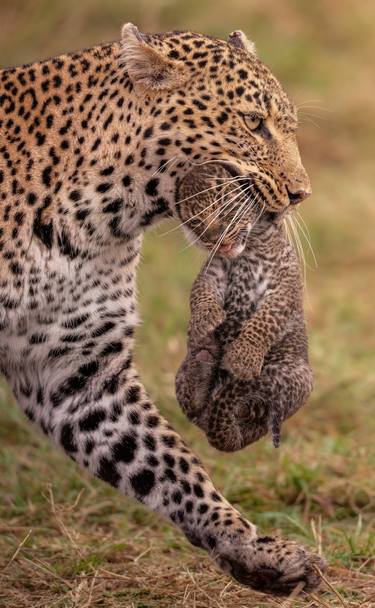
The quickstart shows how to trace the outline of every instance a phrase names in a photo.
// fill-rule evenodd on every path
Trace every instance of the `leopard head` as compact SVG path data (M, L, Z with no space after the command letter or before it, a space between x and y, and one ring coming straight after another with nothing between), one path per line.
M196 179L194 172L196 167L213 163L222 164L247 195L269 210L279 212L305 199L311 192L309 178L301 162L296 138L297 124L296 110L278 81L257 56L253 45L240 30L232 33L227 42L187 31L153 35L140 33L134 25L126 24L122 34L122 59L132 86L143 105L144 138L153 167L158 170L161 192L170 203L171 213L180 220L179 184L181 180ZM190 212L187 204L185 211Z

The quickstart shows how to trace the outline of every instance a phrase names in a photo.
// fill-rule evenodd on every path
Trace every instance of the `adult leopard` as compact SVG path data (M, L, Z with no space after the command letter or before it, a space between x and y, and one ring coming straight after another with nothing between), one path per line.
M140 382L132 360L134 329L137 323L135 299L135 278L144 228L167 215L179 216L175 198L176 183L197 163L215 160L226 163L233 175L246 175L264 203L274 210L302 200L310 191L309 181L300 161L295 135L297 123L295 109L269 70L259 61L242 31L233 33L226 42L190 32L147 35L128 23L119 42L0 72L0 366L25 414L74 460L100 478L174 522L193 544L206 548L222 569L244 583L269 592L287 592L302 580L307 591L319 584L315 566L323 567L323 561L295 543L257 535L254 525L246 521L216 490L200 462L158 412Z

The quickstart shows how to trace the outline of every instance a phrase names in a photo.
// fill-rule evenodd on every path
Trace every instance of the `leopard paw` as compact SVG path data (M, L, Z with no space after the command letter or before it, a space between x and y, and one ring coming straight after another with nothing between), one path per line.
M326 569L326 562L322 557L309 551L304 547L295 542L265 536L256 538L248 543L239 544L235 547L227 548L227 555L224 547L223 553L217 557L217 561L223 570L230 573L237 581L260 591L276 594L288 594L299 584L304 591L309 592L315 590L319 585L321 581L320 573Z
M198 344L218 327L225 319L225 311L218 305L211 305L204 308L200 306L199 310L192 312L190 321L189 330L192 340Z
M211 366L213 366L215 362L215 358L214 357L208 350L204 349L203 349L198 352L196 356L196 360L204 365Z
M240 339L236 339L232 344L224 356L222 366L236 378L243 381L249 381L258 377L261 373L264 360L264 354L257 350L251 350L248 344L244 345Z

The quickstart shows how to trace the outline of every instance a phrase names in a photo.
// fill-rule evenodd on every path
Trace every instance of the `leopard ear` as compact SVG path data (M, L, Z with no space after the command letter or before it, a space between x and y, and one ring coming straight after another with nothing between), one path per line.
M228 43L232 46L243 50L251 54L256 55L256 51L255 44L247 38L243 31L239 30L236 30L229 35L228 39Z
M148 41L151 37L147 36L139 31L137 27L130 23L123 25L121 44L122 48L121 61L134 85L142 88L144 92L148 93L156 92L162 90L169 90L177 88L184 84L188 78L187 70L181 61L171 60L165 56L162 49L154 48Z

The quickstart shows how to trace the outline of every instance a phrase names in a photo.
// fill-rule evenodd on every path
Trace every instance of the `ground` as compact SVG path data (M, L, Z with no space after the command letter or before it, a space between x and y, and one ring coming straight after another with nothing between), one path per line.
M226 496L263 530L290 536L323 552L331 566L320 591L307 597L271 598L244 588L219 573L205 553L191 547L178 531L98 481L83 474L25 421L4 384L0 385L0 602L8 608L113 608L244 608L314 608L323 607L372 608L375 604L375 429L374 234L373 162L370 150L374 134L373 93L370 89L370 62L375 44L369 25L375 16L372 2L363 2L359 13L354 2L323 1L300 8L291 0L284 4L253 2L254 26L245 5L236 0L230 25L252 31L263 56L302 104L301 145L312 179L314 194L303 206L302 214L308 226L319 267L307 270L306 309L308 318L311 357L316 376L315 390L307 406L284 426L282 446L275 450L269 437L237 454L223 456L208 446L202 434L185 420L174 399L174 374L184 354L188 290L203 257L195 250L187 248L178 231L162 236L172 226L165 224L147 236L140 278L140 303L144 324L139 328L137 356L145 384L163 412L204 461L216 483ZM31 5L39 12L49 4L41 1L9 3L4 0L3 23L8 25L0 45L4 63L18 62L71 46L76 20L59 14L52 26L60 24L58 37L51 27L47 38L25 30ZM195 3L191 3L191 15L156 12L154 29L183 25L223 35L226 18L215 9L215 23L210 27L209 2L203 3L199 19ZM99 40L100 25L113 34L113 24L97 9L86 28ZM118 20L132 18L142 27L141 20L110 0ZM85 30L84 1L77 10L81 29ZM276 37L289 52L272 48ZM315 266L306 244L308 265ZM265 33L272 23L272 40ZM92 0L91 9L101 4ZM17 36L11 29L17 23Z

